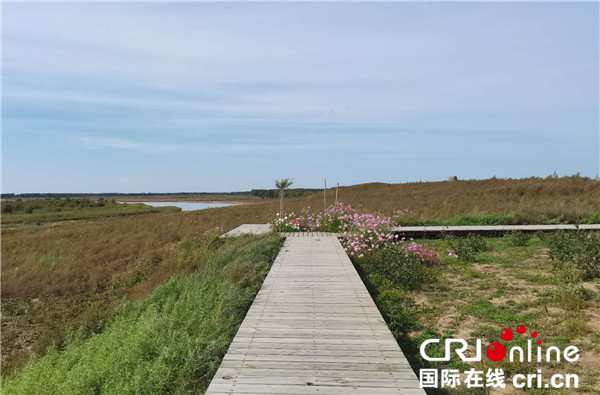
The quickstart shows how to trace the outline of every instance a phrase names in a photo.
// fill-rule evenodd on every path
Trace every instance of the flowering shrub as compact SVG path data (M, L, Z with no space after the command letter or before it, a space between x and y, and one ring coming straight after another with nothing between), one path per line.
M362 268L363 272L368 273L370 282L386 289L398 289L414 290L419 289L426 279L428 273L427 269L429 265L425 265L419 256L414 253L416 249L410 250L404 245L384 248L362 258L357 260L358 265Z
M416 256L422 263L433 264L438 262L438 255L432 252L427 245L419 244L413 241L403 245L404 252L409 252Z
M389 216L376 212L372 213L360 214L349 205L340 202L327 208L324 213L311 214L310 208L303 209L299 216L291 213L280 219L278 214L273 225L285 232L308 231L336 232L340 234L340 241L349 257L356 258L362 258L384 247L399 246L405 255L414 256L420 263L432 264L438 262L438 257L427 246L419 244L411 240L407 241L391 231L398 218L407 213L403 210L396 210Z
M275 229L275 230L279 230L283 232L295 232L305 230L300 228L298 220L294 216L293 212L280 218L280 214L278 213L272 225Z

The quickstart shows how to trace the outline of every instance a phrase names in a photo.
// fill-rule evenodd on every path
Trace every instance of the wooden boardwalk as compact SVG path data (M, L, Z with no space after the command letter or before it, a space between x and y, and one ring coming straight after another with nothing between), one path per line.
M499 234L517 231L528 232L533 232L540 231L545 232L549 231L580 230L593 230L600 231L600 224L582 224L578 225L570 224L558 224L554 225L499 225L447 226L401 226L393 227L391 230L396 233L415 236L421 236L435 234L451 233L458 234L476 233L485 234ZM224 234L222 237L236 237L245 234L264 234L271 231L271 226L268 224L244 224ZM284 237L293 233L283 233Z
M578 225L570 224L557 224L553 225L483 225L461 226L400 226L392 228L392 232L411 234L416 235L432 233L505 233L517 231L526 232L533 232L540 231L545 232L549 231L580 230L600 230L600 224L582 224Z
M289 234L262 287L246 316L208 389L206 394L424 394L416 377L360 278L336 237L332 234L314 232Z

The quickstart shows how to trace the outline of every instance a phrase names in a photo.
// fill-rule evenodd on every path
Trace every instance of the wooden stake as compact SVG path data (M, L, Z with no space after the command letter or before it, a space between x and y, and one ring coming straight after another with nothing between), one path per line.
M336 187L335 201L335 205L337 206L338 200L339 182L337 182Z
M327 186L326 179L324 179L324 214L327 208L326 201L326 192Z

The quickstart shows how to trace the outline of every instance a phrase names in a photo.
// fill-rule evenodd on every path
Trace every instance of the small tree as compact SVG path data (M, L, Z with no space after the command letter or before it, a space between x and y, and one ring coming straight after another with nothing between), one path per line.
M290 178L280 179L282 180L276 179L275 181L275 185L279 192L280 204L280 221L282 220L283 216L284 200L284 191L290 187L293 183ZM280 228L281 226L281 222L280 223Z

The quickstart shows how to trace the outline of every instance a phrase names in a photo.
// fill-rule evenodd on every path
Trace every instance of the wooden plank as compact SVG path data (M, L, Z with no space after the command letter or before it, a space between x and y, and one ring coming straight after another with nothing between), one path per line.
M378 393L424 394L413 371L336 237L315 232L308 234L295 234L288 236L280 253L246 316L208 389L207 394L315 394Z
M360 356L375 357L380 356L383 358L404 358L403 354L389 346L385 346L380 348L371 348L366 344L362 345L342 346L335 347L331 346L325 348L321 347L303 347L296 344L286 344L282 346L278 344L272 345L262 344L256 347L248 348L241 346L232 347L229 352L233 354L253 355L254 356L263 355L267 357L271 356L288 355L333 357L342 356L347 357Z
M293 330L286 328L268 328L260 327L250 328L240 327L237 334L243 337L248 337L259 338L263 337L274 338L287 338L291 337L298 338L332 338L336 339L341 337L345 339L353 338L376 337L380 337L386 339L389 332L388 328L380 328L374 329L369 327L365 328L351 329L325 328L312 329L302 328L293 328Z
M215 376L213 380L224 381L235 375L248 376L252 376L264 378L271 377L291 377L314 376L324 378L324 377L342 380L350 378L363 379L367 378L389 380L401 380L410 379L415 376L412 370L405 369L400 371L390 372L381 371L347 370L336 370L336 368L316 370L306 370L300 371L292 369L279 369L275 370L271 369L255 368L220 368Z
M369 341L365 343L337 344L322 344L310 342L299 343L292 341L285 341L276 343L256 342L249 343L243 342L231 343L229 350L233 351L242 350L251 350L259 352L261 350L270 350L274 351L281 350L300 350L297 352L303 352L303 350L320 350L324 352L331 351L352 351L360 352L371 351L384 353L387 352L400 352L397 344L391 343L387 343L378 342L376 351L373 347L373 343Z
M283 337L252 337L236 336L232 344L252 342L253 344L260 343L273 343L277 344L284 343L310 343L318 345L360 345L383 346L392 346L399 347L394 339L375 339L371 337L355 338L319 338L315 337L311 338Z
M355 393L360 394L371 393L384 395L387 394L424 394L423 389L419 393L417 388L410 387L400 392L398 388L374 387L351 385L347 385L333 386L329 385L325 386L321 385L285 385L263 384L240 384L220 383L214 385L214 390L219 392L228 393L265 394L336 394L340 394Z
M242 326L245 328L251 328L259 325L263 328L297 328L302 329L317 328L325 328L329 329L333 328L342 330L351 326L354 328L367 329L371 328L379 322L377 319L373 320L361 320L360 322L350 319L341 320L339 319L329 319L332 317L327 317L327 319L314 319L309 320L305 319L295 320L290 319L286 320L270 319L254 319L246 317Z
M322 362L300 361L233 361L224 359L220 366L230 368L265 368L277 370L279 369L314 370L325 370L329 369L342 370L377 371L397 371L411 368L404 363L398 362L385 362L382 357L381 362L375 363L343 362Z
M326 363L330 364L339 363L374 364L382 363L391 364L410 365L404 356L384 357L382 355L370 356L356 356L338 355L334 356L314 355L299 355L295 354L283 355L259 354L241 354L229 353L224 357L223 361L235 361L252 362L256 361L265 362L291 362Z
M384 378L346 377L331 377L319 375L307 375L299 376L297 372L293 372L288 375L263 376L245 375L241 374L228 376L227 381L236 384L264 384L287 385L310 385L333 386L359 386L397 388L399 385L409 387L413 384L413 379L394 378L392 381L388 375Z

